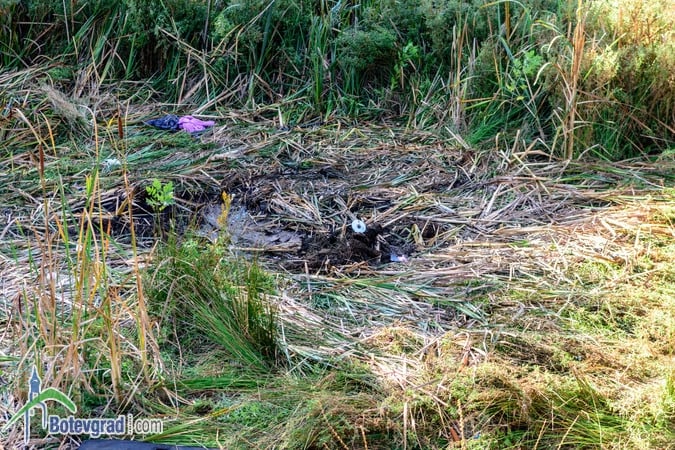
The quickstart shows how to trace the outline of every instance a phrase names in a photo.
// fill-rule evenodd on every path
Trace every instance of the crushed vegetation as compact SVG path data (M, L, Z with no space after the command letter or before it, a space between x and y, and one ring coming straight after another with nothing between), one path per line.
M60 389L77 404L77 418L114 417L123 414L163 420L163 431L126 438L212 448L445 449L675 449L675 163L671 122L673 88L663 76L673 57L666 52L674 23L637 0L624 4L632 25L604 9L611 1L594 2L588 10L550 1L531 11L513 2L364 2L349 9L340 2L245 2L222 9L219 2L125 2L86 2L79 11L67 9L79 2L11 2L0 5L0 34L6 45L0 77L0 200L0 425L26 403L31 369L36 366L44 386ZM217 124L197 136L153 130L144 121L165 114L194 114ZM61 58L46 63L18 43L39 31L25 16L53 20L48 48ZM35 414L28 448L77 448L87 435L46 435ZM23 446L23 420L0 430L1 448ZM132 45L109 30L122 18ZM158 16L156 30L143 29L143 14ZM49 414L70 415L62 405L48 401ZM73 59L89 71L70 73L64 63ZM652 17L652 28L635 28L642 17ZM439 77L432 67L442 67L451 78ZM310 38L316 51L298 48ZM605 47L612 32L622 37ZM643 63L658 54L658 64Z

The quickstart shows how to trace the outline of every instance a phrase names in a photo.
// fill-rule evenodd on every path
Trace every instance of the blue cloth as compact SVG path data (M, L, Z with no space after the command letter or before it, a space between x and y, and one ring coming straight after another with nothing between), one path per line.
M179 128L179 117L175 115L167 115L157 119L152 119L145 122L148 125L164 130L173 131L177 131Z

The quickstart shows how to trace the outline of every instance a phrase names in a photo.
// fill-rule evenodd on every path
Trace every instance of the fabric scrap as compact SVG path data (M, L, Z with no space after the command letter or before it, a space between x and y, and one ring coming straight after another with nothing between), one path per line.
M184 116L179 119L178 124L179 128L190 133L193 133L203 131L207 128L215 125L215 121L203 121L192 116Z
M177 131L179 128L179 117L175 115L166 115L166 116L156 119L149 120L145 122L146 124L154 127L160 129L170 131Z

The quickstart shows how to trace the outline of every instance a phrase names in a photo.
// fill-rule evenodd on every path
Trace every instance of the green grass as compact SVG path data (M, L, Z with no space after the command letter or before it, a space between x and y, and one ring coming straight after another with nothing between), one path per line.
M542 1L535 7L514 2L402 1L348 3L331 1L247 0L226 6L212 1L68 2L41 0L0 4L0 177L0 274L0 382L0 415L8 416L26 401L26 379L33 364L40 367L45 385L61 389L78 404L78 416L95 417L127 413L166 420L164 433L137 439L227 448L500 449L675 449L675 171L673 167L673 17L666 1L592 2ZM245 251L230 243L227 229L215 241L199 237L200 208L225 201L245 206L270 236L280 228L308 239L345 233L352 213L389 226L387 233L415 241L406 264L343 264L290 269L281 263L306 256ZM199 137L148 129L142 121L168 112L210 115L219 122L215 130ZM165 210L152 207L147 188L155 179L172 193ZM1 431L0 447L20 446L21 428ZM437 236L422 237L425 223Z
M157 319L158 325L166 330L167 344L182 353L197 351L208 342L224 350L233 360L235 364L241 364L248 368L265 371L274 366L277 353L277 333L274 308L265 296L273 294L273 280L255 264L228 255L227 250L218 245L201 242L197 239L188 239L178 243L173 237L164 252L158 256L158 265L149 272L147 292L150 311Z

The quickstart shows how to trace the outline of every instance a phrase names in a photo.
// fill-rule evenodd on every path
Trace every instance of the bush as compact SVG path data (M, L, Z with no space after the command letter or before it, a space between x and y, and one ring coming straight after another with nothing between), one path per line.
M264 0L243 0L224 5L215 12L214 24L211 35L216 43L229 42L236 47L239 66L242 71L264 73L265 69L272 67L278 72L280 68L285 75L299 75L293 64L297 52L304 50L314 11L312 2L308 0L293 1L289 0L279 0L272 2Z
M433 45L432 51L437 59L450 67L454 67L458 57L465 50L470 48L475 42L481 44L488 36L490 32L488 10L482 6L482 0L466 1L446 0L439 2L428 2L425 9L425 15L427 27L430 31L431 40ZM467 61L465 56L462 61Z
M150 77L163 70L167 66L172 67L171 61L181 56L181 52L176 47L176 39L194 48L201 49L205 48L207 36L204 32L207 21L207 9L204 2L185 0L122 0L125 11L123 22L119 24L130 37L131 47L125 49L127 54L137 51L136 65L132 72L133 76L145 78ZM170 37L167 33L173 34L174 38Z
M584 76L581 88L587 100L581 113L592 124L586 131L584 144L588 146L599 143L604 147L607 156L614 159L633 156L643 153L657 153L675 144L675 136L671 127L675 120L675 37L675 12L668 0L633 0L621 2L614 0L604 0L593 4L589 12L587 36L599 36L588 43L583 68Z
M343 33L338 39L340 67L348 74L353 71L363 84L382 85L389 81L396 59L396 37L388 30L378 26L370 30L350 29Z

